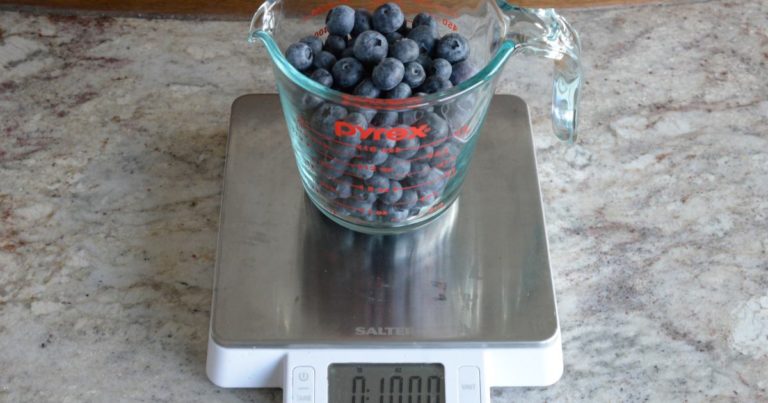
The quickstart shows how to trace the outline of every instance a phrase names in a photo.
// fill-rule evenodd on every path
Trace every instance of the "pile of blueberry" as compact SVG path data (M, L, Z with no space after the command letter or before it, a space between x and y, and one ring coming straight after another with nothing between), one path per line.
M453 105L409 111L376 111L342 106L305 94L301 101L310 136L317 136L307 144L314 150L314 171L318 173L317 189L335 212L369 221L402 222L431 206L439 199L453 173L463 143L453 140L451 134L466 115L456 114ZM470 78L477 71L468 59L470 50L468 40L458 33L449 33L439 38L436 19L425 13L416 14L410 28L398 4L386 3L371 12L342 5L330 10L326 18L326 27L329 34L325 41L315 36L308 36L286 48L285 55L290 64L322 85L354 95L370 98L400 99L434 93L448 89ZM337 122L341 122L353 135L339 137ZM376 129L377 135L362 133L369 128Z

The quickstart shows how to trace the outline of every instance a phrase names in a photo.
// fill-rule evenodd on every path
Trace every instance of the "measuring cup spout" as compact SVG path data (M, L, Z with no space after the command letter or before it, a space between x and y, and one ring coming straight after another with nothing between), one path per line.
M552 9L530 9L513 6L503 0L498 0L497 4L508 19L506 39L514 44L514 53L519 53L541 56L554 60L554 75L552 113L553 128L556 136L563 141L572 142L576 139L576 130L580 90L583 80L580 59L580 42L577 34L563 17L559 15Z
M276 18L274 8L283 0L268 0L263 3L260 6L254 14L251 20L248 39L249 42L254 42L258 39L263 40L266 44L270 40L276 25Z

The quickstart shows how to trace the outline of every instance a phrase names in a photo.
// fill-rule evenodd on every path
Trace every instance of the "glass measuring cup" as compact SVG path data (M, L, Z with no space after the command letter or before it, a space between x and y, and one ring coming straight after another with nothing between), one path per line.
M439 36L456 31L468 39L471 51L469 61L473 76L452 88L432 94L401 99L380 99L355 96L326 87L294 68L283 55L283 50L307 35L326 36L325 15L333 7L342 4L371 11L383 3L367 1L312 3L295 0L268 0L259 7L252 19L249 40L263 40L273 63L275 78L301 179L306 192L315 205L332 220L351 229L371 233L397 233L420 226L441 214L458 196L498 77L506 60L515 54L531 54L555 60L552 114L554 133L561 140L572 142L576 136L577 106L581 83L580 48L578 37L566 21L552 9L528 9L515 6L502 0L435 1L416 0L400 3L409 23L417 13L427 12L437 20Z

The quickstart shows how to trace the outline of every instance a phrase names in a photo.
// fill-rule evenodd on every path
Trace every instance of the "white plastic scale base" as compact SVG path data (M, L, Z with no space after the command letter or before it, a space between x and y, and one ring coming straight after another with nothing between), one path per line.
M442 217L418 231L396 236L372 236L345 230L322 215L303 194L278 98L274 95L247 95L233 103L228 146L206 373L214 384L229 388L282 388L285 403L340 403L329 397L329 382L342 383L330 365L352 363L363 376L372 364L396 364L391 371L417 371L407 364L438 364L443 378L433 377L441 390L421 403L490 403L492 387L544 386L556 383L563 371L561 342L527 107L517 96L494 97L461 196ZM352 402L378 403L363 391ZM370 390L379 378L362 381L363 389ZM419 401L400 396L387 401L406 403Z

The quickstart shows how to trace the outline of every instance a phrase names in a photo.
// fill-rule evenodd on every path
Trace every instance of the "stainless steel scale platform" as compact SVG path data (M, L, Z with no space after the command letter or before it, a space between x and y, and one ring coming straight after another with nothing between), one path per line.
M383 373L420 375L439 373L439 395L434 401L453 403L490 402L490 387L552 385L562 374L562 350L527 104L515 96L494 96L461 196L442 217L415 232L394 236L366 235L342 228L321 214L304 195L277 95L246 95L235 100L232 109L219 237L207 369L211 381L223 387L283 387L286 402L334 402L355 374L385 388ZM379 402L375 389L359 401ZM351 380L353 389L359 386L359 380Z

